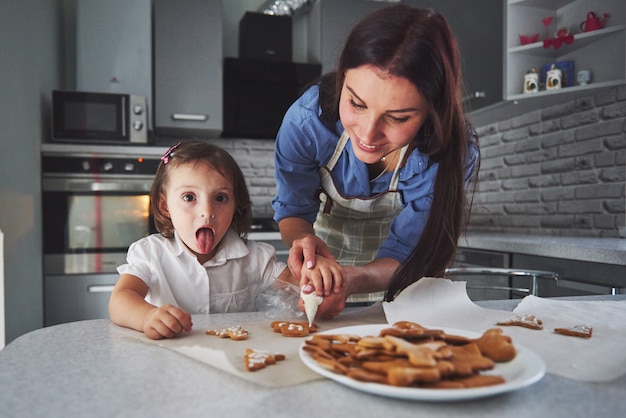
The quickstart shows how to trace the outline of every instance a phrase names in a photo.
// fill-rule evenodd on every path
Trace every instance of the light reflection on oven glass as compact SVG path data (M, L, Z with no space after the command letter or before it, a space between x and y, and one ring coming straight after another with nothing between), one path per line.
M149 234L149 195L135 195L131 196L117 195L70 195L68 199L68 221L67 228L69 249L78 252L86 250L100 250L125 248L133 242Z

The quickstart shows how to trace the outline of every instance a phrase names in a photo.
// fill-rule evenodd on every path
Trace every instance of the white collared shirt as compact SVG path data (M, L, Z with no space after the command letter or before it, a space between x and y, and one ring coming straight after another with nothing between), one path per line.
M166 304L173 304L193 314L255 311L255 298L262 290L273 283L287 266L282 262L277 261L274 247L266 243L250 241L244 242L235 231L229 230L223 239L214 257L203 265L198 262L196 257L187 249L177 236L169 239L159 234L154 234L137 241L129 247L126 263L116 268L120 274L131 274L141 279L149 288L146 300L157 307Z

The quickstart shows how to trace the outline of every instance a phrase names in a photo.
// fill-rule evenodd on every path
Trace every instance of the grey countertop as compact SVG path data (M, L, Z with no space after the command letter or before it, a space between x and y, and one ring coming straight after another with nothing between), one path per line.
M525 417L620 416L625 406L626 376L604 383L585 383L548 374L531 386L506 394L477 400L453 402L421 402L400 400L370 395L348 388L326 379L280 388L263 387L206 365L168 349L123 336L109 320L92 320L64 324L37 330L17 338L0 351L0 415L10 417L164 417L227 416L290 417L300 415L309 417L354 416L434 417L484 417L494 412L503 417ZM194 326L207 327L224 326L262 320L264 313L194 315ZM385 322L379 303L369 308L350 308L338 317L355 317L375 323ZM519 301L485 301L482 306L495 309L512 310Z
M485 233L469 232L460 238L458 245L462 248L509 253L533 255L539 256L626 266L626 239L622 238L555 237L549 236L502 233ZM248 235L251 240L281 242L280 232L253 232Z
M495 233L483 233L470 232L460 238L459 243L460 248L468 248L480 250L532 255L565 259L611 264L626 266L626 239L618 238L555 237L547 236Z

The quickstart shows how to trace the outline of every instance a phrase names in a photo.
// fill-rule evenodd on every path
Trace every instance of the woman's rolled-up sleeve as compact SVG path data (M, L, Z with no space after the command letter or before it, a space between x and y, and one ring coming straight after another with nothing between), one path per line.
M294 216L302 218L312 223L315 221L319 207L319 200L317 194L320 184L319 168L332 153L332 149L328 152L329 145L337 135L325 128L318 118L317 88L313 87L309 90L291 106L285 115L277 136L275 150L276 187L277 193L271 204L275 213L274 218L277 222L284 218Z

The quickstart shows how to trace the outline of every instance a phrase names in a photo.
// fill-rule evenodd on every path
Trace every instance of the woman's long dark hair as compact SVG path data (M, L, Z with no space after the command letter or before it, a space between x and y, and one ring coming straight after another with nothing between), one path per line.
M320 105L322 109L321 119L330 125L339 118L339 99L347 70L366 65L373 65L412 82L426 101L429 116L415 138L415 146L423 153L427 154L431 162L439 164L429 216L421 236L407 259L395 273L386 292L385 300L391 301L404 289L422 277L441 277L455 257L457 242L468 217L465 179L467 150L472 140L471 128L466 124L462 103L462 84L458 46L450 27L443 16L431 10L414 8L404 5L385 7L369 15L354 27L348 37L339 61L336 73L325 75L320 82ZM473 178L478 175L475 168Z

